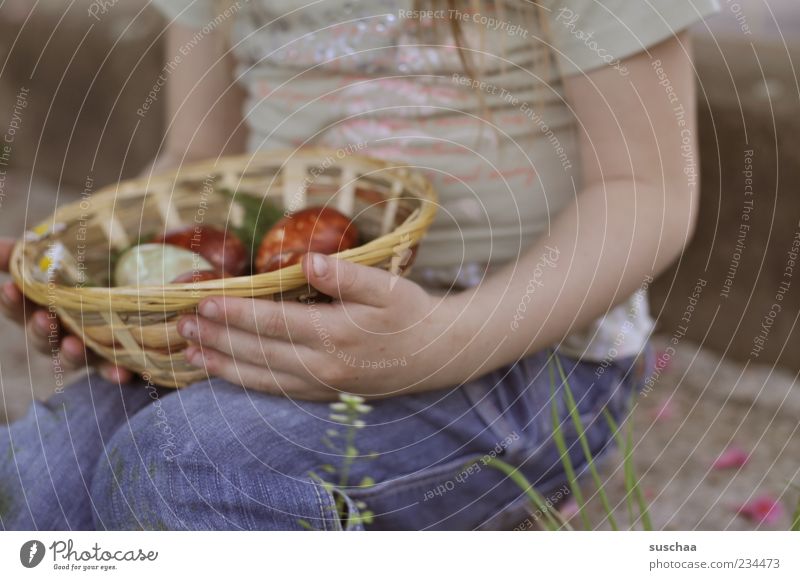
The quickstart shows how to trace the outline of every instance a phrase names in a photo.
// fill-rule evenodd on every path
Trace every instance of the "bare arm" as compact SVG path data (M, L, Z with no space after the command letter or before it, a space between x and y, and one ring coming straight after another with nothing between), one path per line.
M631 75L622 78L615 69L608 68L566 79L567 95L580 124L583 185L576 201L556 218L549 236L538 241L520 263L505 269L473 293L460 298L466 309L487 313L497 309L482 330L474 323L461 329L460 344L481 332L481 345L466 347L464 360L479 360L486 344L504 344L475 371L489 370L556 343L571 331L578 330L633 293L647 277L657 275L677 257L693 234L698 198L697 189L684 170L696 163L694 78L687 35L681 35L636 56L624 63ZM551 254L547 247L556 249L559 257L554 268L544 268L541 281L519 321L518 308L540 257ZM658 83L665 77L674 91L674 101L669 101L666 86ZM516 313L518 330L509 329ZM488 317L475 317L482 324ZM659 77L659 67L666 76Z
M165 63L177 63L172 72L167 72L166 93L166 135L153 166L155 170L171 168L187 162L216 157L220 155L241 153L245 151L247 133L242 114L245 96L244 90L234 82L234 62L231 54L223 54L228 50L223 30L217 29L197 40L197 31L179 24L173 24L168 31L165 46Z

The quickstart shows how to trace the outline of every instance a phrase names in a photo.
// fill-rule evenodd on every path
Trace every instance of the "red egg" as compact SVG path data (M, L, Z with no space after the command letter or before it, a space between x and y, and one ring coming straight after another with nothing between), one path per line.
M280 220L268 231L261 242L255 263L255 270L260 273L271 272L300 262L304 254L311 252L331 254L355 247L358 243L358 233L355 226L348 217L334 209L325 207L313 207L296 212Z
M229 276L224 272L219 272L215 270L196 270L186 272L180 275L171 281L171 283L194 283L211 280L226 278Z
M244 274L248 265L247 249L238 237L230 231L226 232L215 227L204 225L198 225L172 231L158 237L155 242L179 246L197 253L204 258L217 269L233 276Z

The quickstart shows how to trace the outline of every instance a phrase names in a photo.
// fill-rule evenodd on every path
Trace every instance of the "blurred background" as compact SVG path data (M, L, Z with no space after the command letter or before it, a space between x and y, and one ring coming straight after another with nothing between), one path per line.
M800 91L796 64L800 55L800 4L795 0L720 0L721 13L694 29L702 168L702 204L696 237L682 259L659 279L651 291L651 309L658 322L659 373L651 392L641 397L636 414L637 461L657 527L676 529L786 529L797 497L800 438L800 391L795 384L800 365L797 324L800 307L800 275L790 282L777 317L768 318L787 265L787 253L800 229ZM164 123L161 98L143 118L136 114L161 71L163 20L144 0L111 3L100 21L87 15L91 0L37 2L6 0L0 7L0 133L14 135L0 163L0 233L14 236L48 216L56 206L77 198L91 176L93 189L137 174L159 149ZM32 397L46 398L56 388L49 359L28 349L23 331L6 323L0 331L0 422L19 417ZM752 207L745 204L745 171L752 171L754 193ZM741 459L728 471L713 462L725 452ZM741 513L739 506L755 502L763 511ZM613 481L620 479L611 465L607 475ZM699 283L701 287L696 303L690 297ZM667 347L675 337L674 352Z

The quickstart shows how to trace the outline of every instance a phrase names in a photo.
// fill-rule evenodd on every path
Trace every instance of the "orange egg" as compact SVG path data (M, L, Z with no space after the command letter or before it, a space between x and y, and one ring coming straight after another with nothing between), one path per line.
M268 231L261 242L255 263L255 270L259 273L271 272L300 262L303 255L310 252L331 254L355 247L358 243L358 231L348 217L334 209L326 207L313 207L301 210L283 218Z

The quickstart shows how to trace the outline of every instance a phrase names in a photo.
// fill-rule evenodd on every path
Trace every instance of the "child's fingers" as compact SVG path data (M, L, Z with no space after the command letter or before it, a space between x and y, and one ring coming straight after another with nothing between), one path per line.
M61 342L62 363L70 369L80 368L86 366L90 361L90 353L87 352L84 344L79 338L73 335L66 335Z
M81 339L74 335L68 335L64 337L61 346L63 355L62 359L71 368L78 368L89 365L95 364L98 372L105 380L114 383L125 383L130 382L133 378L133 373L112 363L102 360L94 353L87 349L85 345Z
M8 272L10 259L15 243L13 239L1 237L0 240L0 271L4 272Z
M343 302L349 302L379 307L384 307L392 301L392 290L400 278L382 269L365 266L334 258L321 254L311 253L306 255L302 263L303 271L312 286L318 290Z
M133 377L133 373L130 371L121 367L116 366L111 363L103 362L98 365L97 369L100 375L106 380L113 383L122 384L132 381Z
M308 361L317 354L313 349L300 344L291 344L284 341L259 336L234 327L215 323L202 317L192 317L186 316L178 324L179 333L187 340L229 355L239 361L286 371L304 372L304 361Z
M6 317L18 323L22 323L24 318L25 308L30 305L27 300L13 282L6 282L0 289L0 309Z
M35 310L29 318L27 327L29 336L35 348L39 351L46 354L51 354L54 346L58 347L60 336L60 330L57 319L49 317L46 311L42 310Z
M204 299L199 306L199 313L202 318L230 327L235 327L250 333L294 343L312 344L319 341L319 328L321 324L314 325L314 315L330 311L321 305L317 307L316 313L312 313L309 308L298 303L282 303L259 299L220 296ZM186 316L182 324L193 321L200 323L199 317ZM331 327L330 321L326 321L324 325Z
M194 366L204 369L209 375L225 379L232 383L241 385L247 388L279 396L285 396L307 400L330 400L335 399L336 393L333 389L312 386L304 380L291 374L266 369L262 366L237 361L228 355L212 349L195 346L191 346L186 349L187 361Z
M61 336L61 328L57 318L48 316L45 310L33 310L31 302L26 299L14 282L9 281L0 286L0 312L13 321L21 323L26 319L26 310L28 310L27 325L28 335L36 349L46 354L51 354L58 344ZM60 343L61 363L69 368L79 368L91 363L95 357L94 353L87 352L84 343L75 335L66 335ZM133 374L129 371L109 363L101 363L98 368L101 376L112 382L126 383L132 380ZM8 272L9 262L15 243L13 239L0 237L0 271Z

